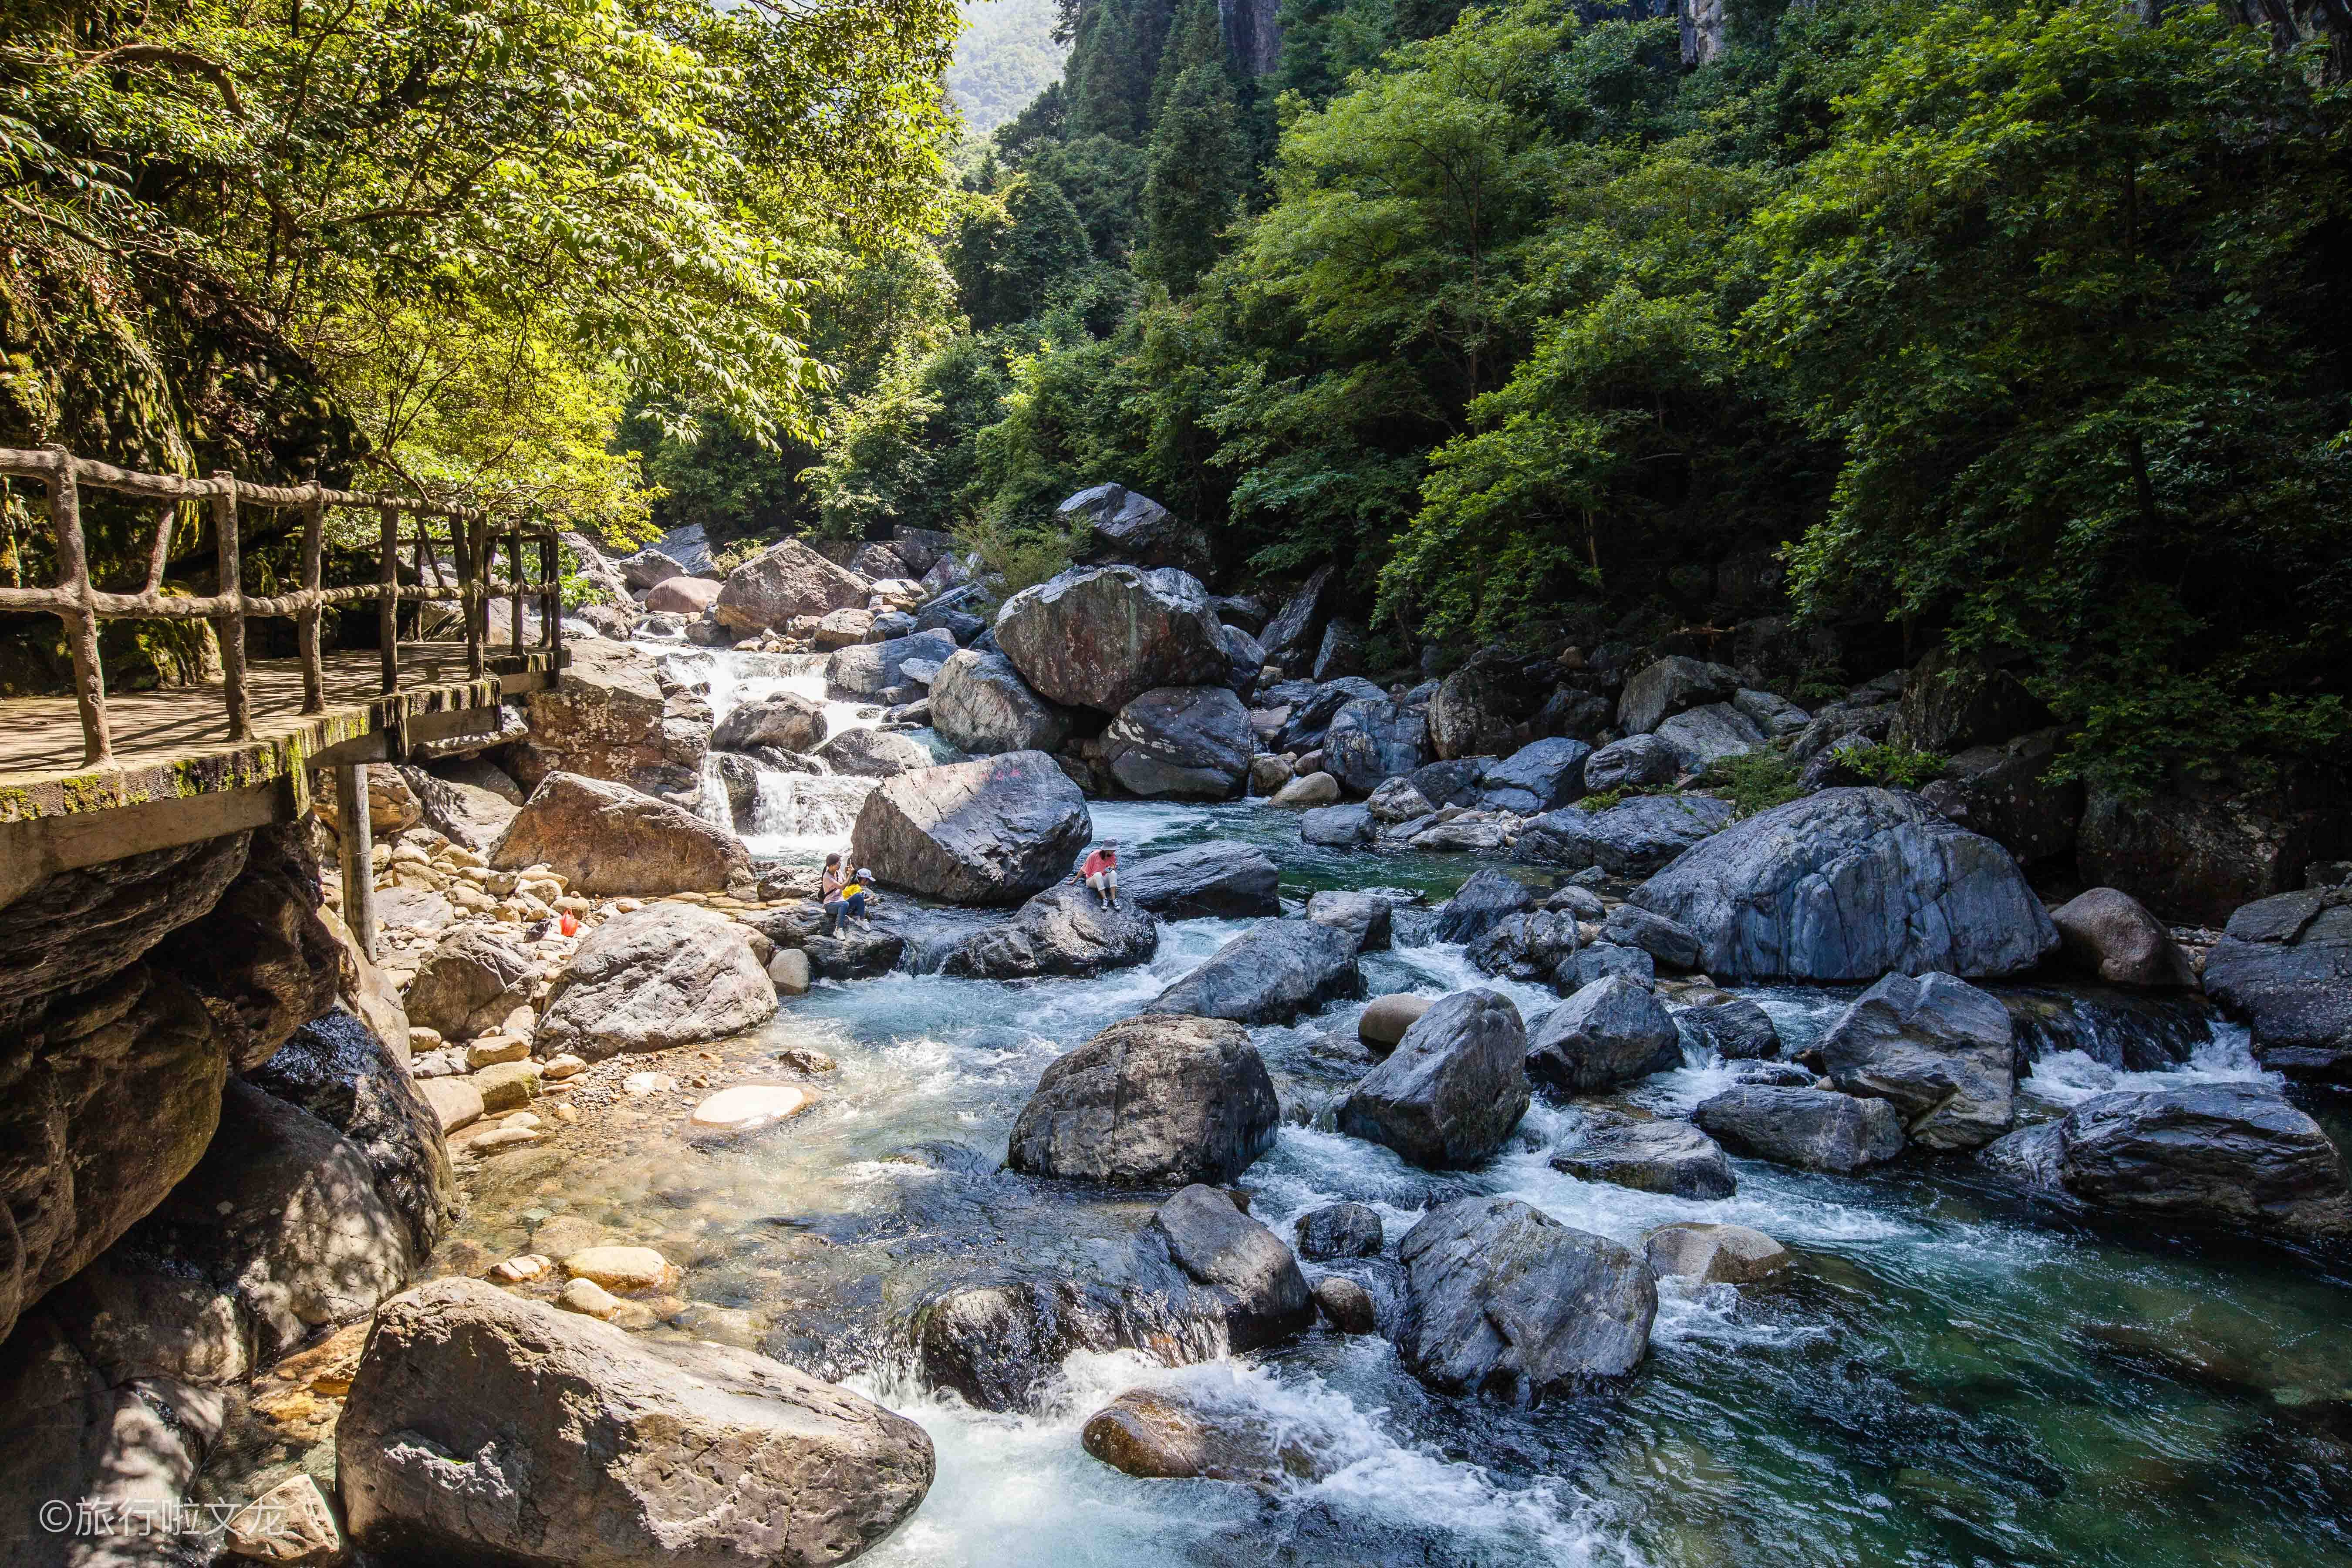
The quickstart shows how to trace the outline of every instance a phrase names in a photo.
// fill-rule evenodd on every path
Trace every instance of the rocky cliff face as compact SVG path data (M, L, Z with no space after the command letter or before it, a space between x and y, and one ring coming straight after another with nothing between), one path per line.
M1218 0L1222 34L1237 65L1250 76L1260 77L1271 74L1279 64L1281 42L1276 0Z

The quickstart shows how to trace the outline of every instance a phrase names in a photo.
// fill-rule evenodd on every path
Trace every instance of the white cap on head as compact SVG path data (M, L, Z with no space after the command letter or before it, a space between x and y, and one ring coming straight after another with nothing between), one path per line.
M871 879L874 875L868 868L859 868L855 874L861 880Z

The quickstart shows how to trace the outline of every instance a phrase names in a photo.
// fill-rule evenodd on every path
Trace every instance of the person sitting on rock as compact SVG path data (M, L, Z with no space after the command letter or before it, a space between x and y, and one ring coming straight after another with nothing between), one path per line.
M829 905L839 898L841 888L849 879L847 870L843 864L843 857L836 852L825 858L822 873L819 899L821 905Z
M1082 882L1097 894L1101 908L1118 909L1118 841L1107 839L1088 857L1072 880Z
M861 930L870 932L872 928L866 915L869 899L878 903L878 894L870 894L867 885L873 876L869 869L859 868L852 878L839 888L837 896L822 906L830 918L829 935L837 937L845 922L853 919Z

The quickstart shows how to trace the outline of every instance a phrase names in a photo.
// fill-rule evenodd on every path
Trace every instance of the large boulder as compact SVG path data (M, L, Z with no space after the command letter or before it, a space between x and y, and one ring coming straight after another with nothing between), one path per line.
M874 1547L920 1504L935 1475L932 1445L919 1426L856 1394L760 1355L719 1344L643 1339L473 1280L440 1279L388 1302L377 1317L336 1429L341 1493L354 1542L373 1558L389 1562L639 1564L841 1563Z
M902 733L855 725L835 734L811 753L833 769L835 775L883 779L935 764L929 751Z
M1299 1216L1294 1226L1300 1256L1315 1260L1377 1257L1384 1246L1383 1224L1377 1211L1362 1204L1346 1202L1324 1205Z
M1673 971L1692 971L1699 967L1704 954L1696 935L1670 919L1628 903L1611 910L1602 922L1599 938L1603 942L1648 952L1658 967Z
M2231 915L2221 939L2208 953L2203 974L2205 990L2229 1015L2250 1024L2253 1049L2265 1066L2295 1078L2352 1085L2352 889L2339 887L2279 895L2245 905Z
M1622 975L1611 975L1584 986L1538 1022L1528 1047L1527 1072L1533 1081L1563 1093L1596 1093L1682 1065L1679 1035L1671 1017L1648 988Z
M1902 1118L1888 1101L1812 1089L1751 1085L1732 1089L1698 1105L1693 1119L1701 1129L1737 1152L1804 1168L1846 1174L1895 1157L1904 1146Z
M795 753L812 752L825 738L827 721L821 704L799 693L779 690L738 705L712 728L710 745L723 751L748 752L765 746Z
M572 892L592 895L641 895L748 887L751 879L749 855L736 837L682 808L621 785L566 773L554 773L541 784L488 854L493 868L514 870L543 863L562 879Z
M1589 793L1612 792L1674 783L1683 767L1681 754L1670 741L1647 733L1629 736L1599 748L1584 761L1583 786Z
M1563 1226L1516 1198L1484 1196L1461 1199L1437 1207L1412 1228L1399 1244L1407 1290L1397 1345L1403 1363L1441 1392L1481 1396L1522 1405L1575 1394L1631 1372L1643 1358L1657 1305L1655 1279L1644 1258L1612 1241Z
M984 755L1021 751L1053 752L1060 746L1070 731L1067 715L1033 692L1003 652L963 649L944 660L929 689L933 727L942 738L961 751Z
M1305 811L1300 817L1300 833L1303 843L1324 847L1354 848L1370 845L1375 837L1375 826L1366 807L1359 802L1321 806ZM1330 780L1329 774L1317 773L1294 783L1293 788L1314 780Z
M1526 983L1549 982L1577 950L1580 936L1577 917L1564 910L1541 910L1506 916L1467 948L1465 954L1472 966L1486 973L1505 976Z
M1065 880L1028 900L1011 921L974 933L942 963L940 973L960 977L1004 980L1050 975L1088 977L1149 962L1158 950L1159 933L1155 919L1123 898L1118 908L1106 908L1092 890Z
M2059 943L2049 917L2006 849L1941 819L1915 796L1876 788L1843 788L1807 796L1739 822L1690 849L1635 891L1633 902L1676 921L1701 939L1706 972L1719 981L1780 978L1832 982L1868 981L1885 973L1939 971L1966 977L1996 977L2032 969Z
M2352 1240L2352 1190L2344 1156L2316 1121L2265 1085L2208 1082L2181 1088L2106 1093L2078 1103L2060 1121L2012 1133L1986 1149L1981 1157L1990 1168L2092 1213L2135 1223L2309 1243Z
M1618 706L1618 726L1629 734L1653 733L1668 717L1705 704L1727 703L1743 686L1736 669L1679 655L1660 659L1638 671L1626 681Z
M1748 998L1735 998L1728 1001L1685 1010L1675 1020L1703 1048L1727 1060L1759 1060L1778 1058L1782 1043L1770 1017L1760 1005Z
M1096 486L1070 496L1057 510L1058 521L1074 531L1082 525L1086 533L1077 549L1076 559L1083 563L1177 568L1197 576L1206 576L1213 563L1206 531L1181 521L1152 499L1114 483Z
M1522 860L1575 869L1595 867L1612 877L1644 877L1671 864L1686 850L1730 825L1734 813L1730 804L1708 795L1637 796L1597 812L1572 805L1533 818L1522 829L1516 850Z
M487 926L470 924L443 941L420 964L402 1000L411 1025L435 1030L451 1042L493 1029L519 1006L528 1004L541 973L538 962L508 937Z
M1020 751L971 762L919 770L887 780L867 796L851 834L851 858L874 870L878 881L951 902L997 905L1021 902L1067 875L1076 856L1094 835L1083 795L1050 756L1037 751Z
M1244 793L1256 741L1244 707L1233 691L1223 687L1162 687L1142 692L1123 707L1102 738L1111 774L1129 791L1140 796L1224 800Z
M1350 676L1307 687L1304 694L1289 701L1288 713L1279 737L1279 744L1286 749L1304 750L1318 743L1341 709L1352 702L1386 702L1386 693L1373 683L1360 677Z
M1311 669L1312 678L1319 681L1361 674L1365 664L1365 635L1362 626L1344 618L1334 616L1327 626Z
M1222 686L1229 658L1207 595L1198 580L1181 570L1107 566L1075 568L1009 599L996 617L995 640L1032 688L1049 700L1115 712L1156 687Z
M568 661L561 681L520 699L527 733L502 752L509 773L526 791L557 771L615 782L670 762L664 731L665 698L653 658L634 647L596 638L567 646Z
M2172 938L2168 929L2129 895L2114 889L2094 887L2050 912L2070 961L2077 967L2110 984L2139 987L2174 989L2194 985L2198 978L2187 954Z
M620 1053L663 1049L743 1034L773 1017L779 1005L775 988L750 944L749 929L712 910L691 905L659 903L613 917L586 937L557 981L557 989L539 1024L535 1045L543 1056L568 1052L595 1062Z
M872 586L866 579L832 562L799 540L788 538L729 573L709 613L721 625L745 631L781 630L799 616L823 616L835 610L866 608Z
M1566 805L1584 793L1584 765L1593 748L1580 740L1555 737L1536 741L1486 769L1480 780L1483 805L1530 816Z
M1555 1170L1580 1179L1691 1200L1712 1200L1733 1196L1737 1184L1722 1147L1689 1122L1672 1119L1639 1120L1611 1112L1590 1112L1587 1134L1576 1146L1554 1154L1549 1163Z
M1430 740L1438 759L1452 759L1477 755L1507 755L1518 748L1521 725L1528 721L1541 704L1543 693L1527 673L1525 661L1498 647L1481 650L1443 681L1427 706Z
M1710 703L1690 709L1667 718L1651 733L1672 747L1682 771L1705 775L1717 762L1759 751L1766 744L1762 731L1730 703Z
M2052 728L1969 749L1950 757L1941 776L1925 785L1920 792L1929 805L1960 826L1996 840L2027 864L2067 855L2074 849L2086 796L2082 783L2050 778L2065 731Z
M1154 1012L1114 1024L1048 1067L1012 1129L1007 1165L1028 1174L1130 1185L1231 1183L1273 1143L1280 1112L1269 1074L1243 1026L1224 1020Z
M667 613L698 618L715 605L722 589L721 583L705 578L680 575L659 582L648 592L643 603L646 610L652 613Z
M868 696L908 683L905 667L909 660L942 664L960 650L952 632L943 629L929 629L882 641L842 647L831 655L825 667L828 685Z
M1224 684L1238 695L1246 695L1258 681L1265 663L1265 650L1251 634L1231 624L1221 624L1219 629L1221 640L1226 651L1228 662Z
M232 1068L244 1069L266 1061L299 1026L335 1003L343 950L320 915L320 871L299 828L287 825L263 828L253 835L243 868L203 918L165 935L148 956L150 965L175 973L195 990L229 1047Z
M1153 1012L1179 1013L1251 1023L1286 1022L1337 998L1363 994L1356 942L1350 933L1306 920L1266 921L1225 944L1213 957L1162 991L1150 1005Z
M2352 853L2352 812L2347 812L2340 786L2289 769L2276 783L2263 787L2242 772L2182 775L2145 795L2094 786L2088 794L2075 848L2083 879L2127 891L2168 920L2220 925L2241 905L2296 889L2310 863Z
M635 590L649 590L660 583L685 574L686 568L679 561L657 548L648 547L612 563L628 588Z
M399 770L417 801L425 825L458 844L478 854L488 852L509 826L522 801L511 782L498 774L506 786L505 792L459 780L438 777L413 766Z
M1458 1168L1480 1164L1501 1148L1523 1118L1531 1100L1527 1068L1527 1034L1516 1005L1496 992L1481 989L1454 994L1432 1005L1406 1031L1394 1051L1358 1084L1339 1109L1336 1124L1342 1132L1385 1145L1412 1163L1431 1168Z
M1910 671L1901 692L1897 719L1889 737L1893 743L1919 751L1948 754L1999 742L2050 723L2053 716L2015 673L1976 655L1944 647L1929 653Z
M1902 1114L1909 1142L1930 1150L1973 1150L2007 1132L2014 1118L2015 1054L2010 1013L1998 998L1949 974L1931 973L1919 980L1898 973L1887 975L1848 1007L1816 1047L1834 1084L1844 1092L1887 1100Z
M1359 795L1367 795L1386 780L1412 773L1427 761L1425 710L1385 700L1358 700L1346 703L1336 711L1322 739L1326 767L1346 788Z
M1295 675L1303 672L1305 662L1317 650L1325 627L1324 596L1336 567L1327 564L1317 569L1263 630L1259 639L1267 658Z
M1436 941L1475 943L1509 917L1534 910L1538 901L1527 885L1499 870L1489 868L1472 875L1439 910L1435 935Z
M1120 900L1171 921L1216 917L1241 918L1280 915L1277 867L1262 850L1236 841L1214 840L1122 863L1120 877Z
M1346 931L1355 942L1360 952L1386 950L1393 945L1393 906L1388 899L1375 892L1321 890L1310 895L1307 910L1307 920Z

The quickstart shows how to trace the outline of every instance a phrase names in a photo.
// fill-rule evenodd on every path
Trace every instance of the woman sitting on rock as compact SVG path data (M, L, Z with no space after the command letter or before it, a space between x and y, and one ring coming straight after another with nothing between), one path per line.
M1107 840L1088 857L1072 880L1082 882L1097 895L1102 908L1118 909L1118 841Z

